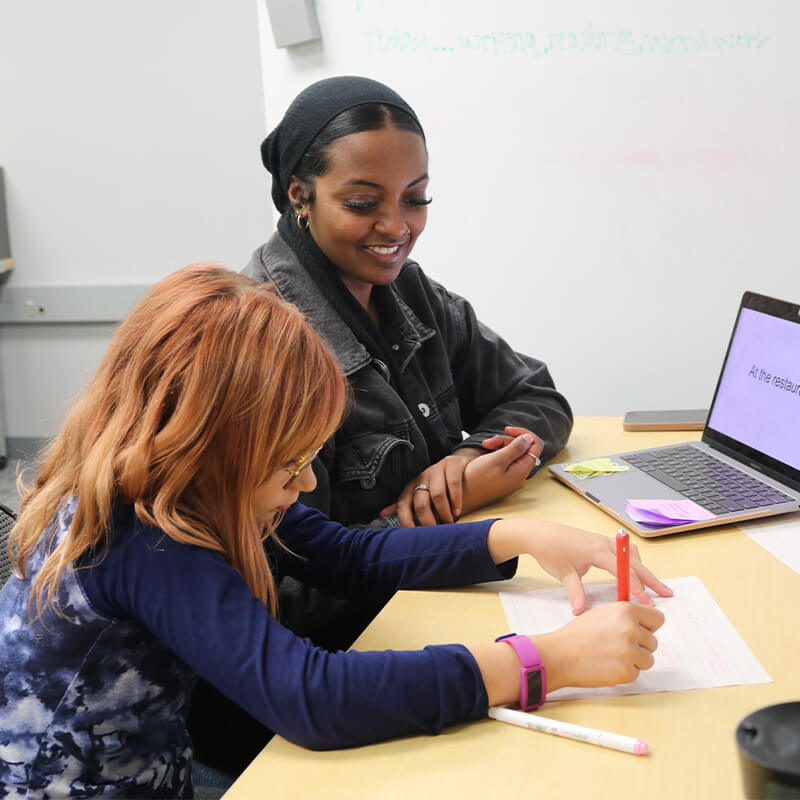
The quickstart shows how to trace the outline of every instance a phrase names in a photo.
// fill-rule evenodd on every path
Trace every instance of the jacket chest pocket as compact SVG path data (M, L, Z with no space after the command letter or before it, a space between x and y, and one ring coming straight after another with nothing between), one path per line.
M415 463L415 448L408 439L389 433L372 433L361 435L345 442L337 441L335 462L329 472L331 488L331 516L348 524L367 524L377 517L382 509L396 501L400 491L417 471Z
M331 472L331 483L355 483L363 489L372 489L378 481L378 476L389 456L396 448L400 448L402 453L414 451L412 443L406 438L385 432L375 432L360 435L344 442L337 441L335 463Z
M455 392L455 388L451 385L435 398L429 410L429 414L422 414L428 418L431 425L436 431L444 434L449 445L454 446L463 439L463 425L458 398Z

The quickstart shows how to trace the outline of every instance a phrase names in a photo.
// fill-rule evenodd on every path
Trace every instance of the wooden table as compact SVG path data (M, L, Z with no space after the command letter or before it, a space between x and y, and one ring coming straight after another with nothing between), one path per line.
M734 732L739 719L763 706L800 697L800 631L794 608L800 589L800 576L731 525L702 532L636 540L642 558L662 579L698 575L774 681L766 684L547 703L546 716L641 738L650 744L650 755L641 757L525 730L490 720L454 727L436 737L422 735L349 750L312 753L275 736L226 794L226 800L249 798L458 798L614 798L702 800L743 797ZM508 628L495 585L460 590L399 592L359 639L354 649L409 649L435 643L490 641ZM614 535L619 524L577 494L550 477L544 469L504 502L482 511L480 516L538 516ZM565 461L699 438L699 432L623 432L620 418L579 418L568 447L558 457ZM540 589L558 585L530 558L522 557L517 577L502 588ZM608 581L608 576L592 570L584 580Z

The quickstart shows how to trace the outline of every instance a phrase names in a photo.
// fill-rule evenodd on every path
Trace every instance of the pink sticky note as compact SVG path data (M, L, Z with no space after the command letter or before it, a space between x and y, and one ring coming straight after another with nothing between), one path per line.
M628 499L626 503L626 511L633 520L652 525L664 525L676 523L702 521L713 519L715 515L691 500L634 499Z
M676 521L670 518L666 518L662 515L638 509L626 503L626 511L631 520L651 526L664 526L676 524Z

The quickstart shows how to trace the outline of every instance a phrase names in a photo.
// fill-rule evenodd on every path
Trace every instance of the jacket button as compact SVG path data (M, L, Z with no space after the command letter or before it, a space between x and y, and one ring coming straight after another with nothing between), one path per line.
M430 407L425 403L419 403L418 408L421 413L423 417L428 418L430 414Z
M376 478L373 476L368 476L360 480L360 485L365 489L370 489L374 487L376 483Z
M395 344L397 343L391 345L391 349L394 351L398 351L399 349L399 344Z

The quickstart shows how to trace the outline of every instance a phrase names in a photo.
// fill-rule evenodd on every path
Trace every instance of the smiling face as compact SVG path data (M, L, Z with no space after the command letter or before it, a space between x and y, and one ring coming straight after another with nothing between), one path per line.
M289 197L294 208L308 221L310 233L322 251L339 270L342 281L366 308L373 285L385 285L394 281L426 224L428 197L427 151L422 137L410 131L389 127L347 135L334 141L328 151L330 169L313 181L313 200L309 201L307 188L296 178L291 179Z

